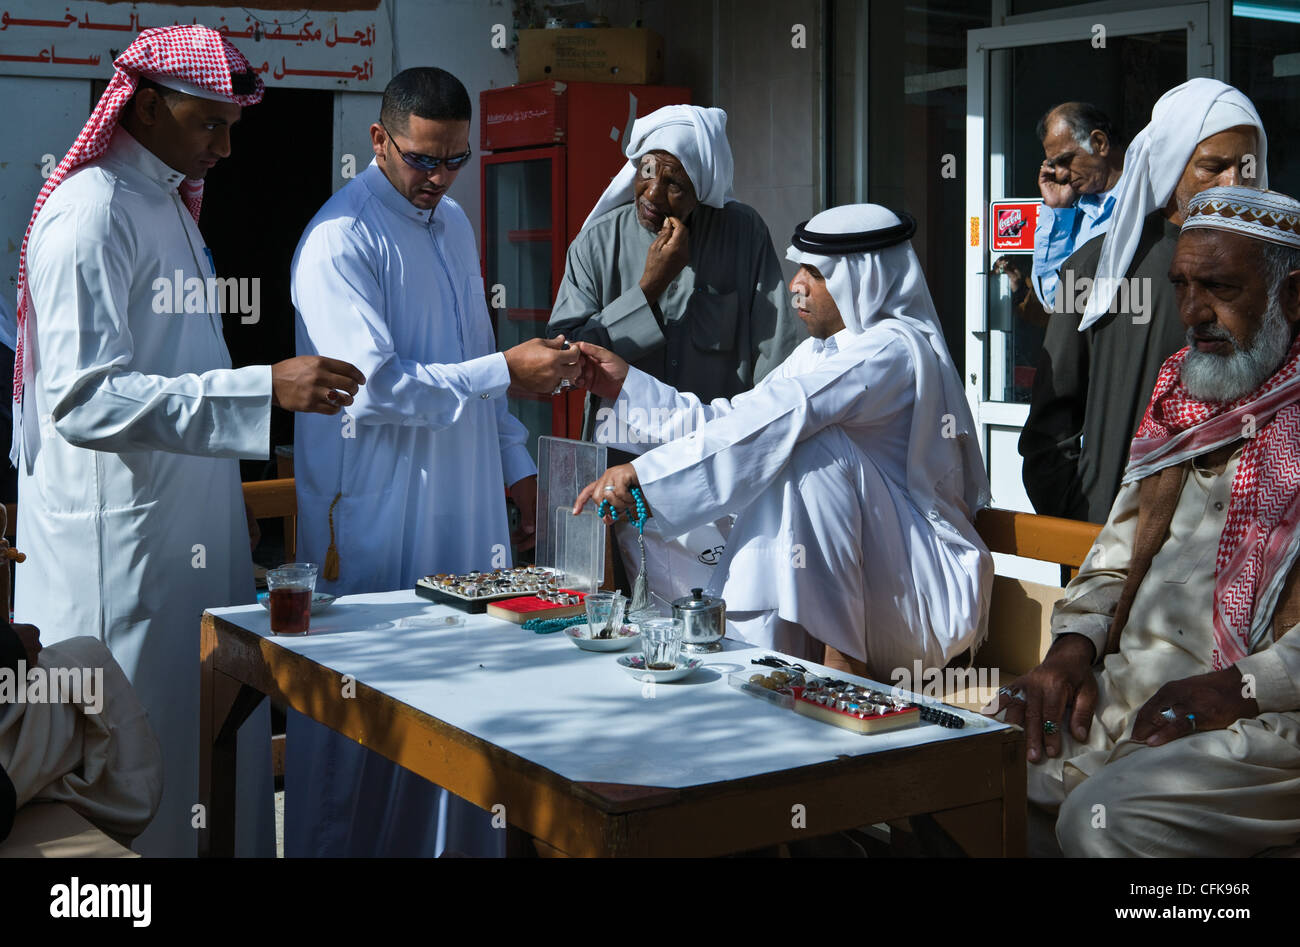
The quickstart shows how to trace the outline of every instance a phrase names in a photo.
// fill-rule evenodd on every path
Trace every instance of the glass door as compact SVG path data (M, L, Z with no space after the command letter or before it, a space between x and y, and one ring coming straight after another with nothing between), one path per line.
M489 307L494 314L498 348L503 351L531 338L543 337L562 273L566 246L563 190L565 149L558 147L503 152L483 157L482 192L485 225L483 233L483 272ZM563 404L562 396L538 395L512 387L508 393L509 409L529 430L529 451L536 461L538 436L564 433L565 412L552 409Z
M1086 14L1086 8L1063 8L1060 17L968 32L967 178L966 287L966 391L980 431L996 508L1033 511L1022 486L1018 436L1026 418L1045 327L1025 321L1013 307L1007 277L991 273L991 263L1003 253L993 248L998 223L990 214L990 202L1009 200L1039 201L1037 175L1045 153L1035 131L1038 120L1051 106L1074 99L1093 103L1111 118L1125 145L1149 120L1151 107L1163 92L1193 76L1216 75L1209 1L1118 13ZM1022 252L1022 272L1030 272L1032 245ZM1013 231L1015 210L1002 220Z

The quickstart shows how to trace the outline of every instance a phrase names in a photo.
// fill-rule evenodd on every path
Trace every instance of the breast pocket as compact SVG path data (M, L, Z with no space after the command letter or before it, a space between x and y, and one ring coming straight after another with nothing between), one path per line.
M492 312L488 307L484 279L475 272L466 277L462 299L463 313L465 321L464 334L467 358L477 357L497 351Z
M696 348L704 352L732 352L736 346L738 315L738 295L735 291L728 293L717 293L698 290L692 294L688 303L688 315L692 342Z

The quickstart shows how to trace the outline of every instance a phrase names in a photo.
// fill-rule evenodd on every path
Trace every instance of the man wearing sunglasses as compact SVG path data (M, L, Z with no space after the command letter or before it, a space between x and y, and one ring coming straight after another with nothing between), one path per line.
M335 194L308 225L291 265L299 353L343 353L366 374L366 396L324 424L297 424L294 434L299 558L324 563L318 590L336 594L410 589L422 575L490 570L508 565L510 544L529 545L535 520L536 470L526 447L526 428L507 412L506 391L511 384L546 394L578 374L578 352L558 340L535 339L497 353L473 232L464 210L446 193L468 159L471 101L462 83L440 68L411 68L396 75L384 92L379 119L369 128L375 158L368 168ZM491 855L505 834L491 828L488 814L296 714L288 734L286 854L315 856L436 856L448 849ZM520 531L512 537L507 525L506 488L523 513Z

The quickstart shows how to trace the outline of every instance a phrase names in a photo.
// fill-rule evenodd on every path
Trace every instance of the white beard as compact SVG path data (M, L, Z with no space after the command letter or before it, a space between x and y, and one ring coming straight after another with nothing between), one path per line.
M1220 337L1232 343L1234 349L1228 356L1202 352L1196 348L1196 337L1190 327L1187 334L1189 350L1181 367L1180 379L1188 394L1200 402L1232 402L1259 388L1280 366L1291 345L1291 328L1282 311L1280 298L1273 297L1258 330L1248 347L1243 347L1224 329Z

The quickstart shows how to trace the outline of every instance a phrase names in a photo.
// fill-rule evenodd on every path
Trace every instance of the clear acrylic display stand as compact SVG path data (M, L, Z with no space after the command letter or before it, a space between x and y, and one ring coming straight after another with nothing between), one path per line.
M605 446L543 435L537 444L539 461L536 564L565 572L565 587L586 593L597 591L604 578L606 528L591 503L576 517L570 512L580 490L603 474L607 466L607 450Z

